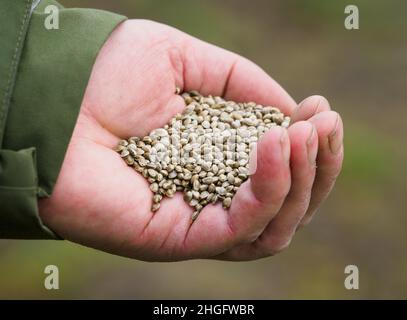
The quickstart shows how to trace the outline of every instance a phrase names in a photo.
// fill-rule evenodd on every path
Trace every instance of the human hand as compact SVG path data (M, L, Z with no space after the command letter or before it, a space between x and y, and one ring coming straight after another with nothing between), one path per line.
M105 44L97 57L85 94L74 131L52 197L40 200L40 214L45 224L65 239L112 253L149 261L170 261L197 258L209 258L235 260L250 260L275 254L287 246L299 225L305 224L330 191L340 170L343 154L342 140L343 132L340 117L330 110L326 100L313 97L303 102L300 109L286 92L260 68L242 57L198 40L175 29L146 20L129 20L117 27ZM146 180L123 161L114 149L119 139L147 135L152 129L163 126L170 118L184 108L183 98L175 94L175 86L185 91L195 89L203 94L219 95L234 101L254 101L261 104L276 106L296 121L289 129L273 128L263 136L258 145L257 170L239 189L228 212L219 204L206 206L193 224L190 219L193 209L184 202L181 192L162 201L160 209L155 213L150 212L152 195Z

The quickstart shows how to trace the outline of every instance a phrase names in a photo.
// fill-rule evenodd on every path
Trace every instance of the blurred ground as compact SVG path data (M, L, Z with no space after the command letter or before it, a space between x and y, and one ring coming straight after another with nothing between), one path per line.
M407 201L405 195L407 188L407 178L405 164L407 160L406 136L407 60L406 22L407 2L397 1L350 1L360 8L360 31L348 31L343 27L345 1L330 1L316 0L302 1L232 0L222 1L174 0L66 1L61 2L70 7L76 6L102 8L118 12L133 18L147 18L169 24L200 38L244 55L259 64L287 89L297 101L315 93L326 95L333 107L343 115L346 130L345 145L346 154L344 169L333 193L310 226L300 231L287 251L275 257L254 262L236 263L209 261L193 261L178 263L146 263L113 256L67 242L27 241L0 241L0 298L254 298L407 298ZM49 292L43 288L44 266L55 263L60 269L60 290ZM360 290L350 291L344 289L344 267L349 264L358 265L360 272Z

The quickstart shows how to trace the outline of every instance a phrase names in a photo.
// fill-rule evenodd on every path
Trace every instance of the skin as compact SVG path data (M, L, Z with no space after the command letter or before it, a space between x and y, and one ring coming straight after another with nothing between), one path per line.
M201 41L170 27L146 20L129 20L118 26L104 45L97 58L85 93L80 112L53 195L40 201L40 214L46 224L65 239L112 253L148 261L170 261L200 258L231 260L252 260L273 255L287 247L298 228L309 223L313 214L329 194L340 171L343 157L343 128L340 116L331 110L327 99L313 95L297 105L284 89L255 64L235 54ZM152 194L145 179L126 164L113 149L119 139L147 135L152 129L162 126L175 114L182 111L185 106L181 97L175 94L176 85L184 91L196 89L203 94L220 95L234 101L255 101L260 104L275 106L292 116L294 124L287 129L273 128L262 137L257 146L257 170L239 189L228 212L219 205L207 205L192 225L190 219L193 209L186 204L178 192L174 198L163 200L161 207L154 215L150 210Z

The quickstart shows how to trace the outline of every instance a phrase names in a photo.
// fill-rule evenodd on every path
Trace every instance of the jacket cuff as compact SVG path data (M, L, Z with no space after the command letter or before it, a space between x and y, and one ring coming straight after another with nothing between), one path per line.
M1 201L0 224L0 238L47 238L52 239L57 237L53 232L43 225L39 217L37 204L38 182L36 166L35 148L30 148L18 151L6 150L0 150L0 197Z
M7 165L9 169L0 172L0 178L7 182L0 186L0 238L56 238L55 234L42 225L38 214L37 197L50 196L56 182L77 118L85 90L98 52L112 31L126 17L99 10L83 9L65 9L53 0L43 0L32 13L21 57L19 61L15 83L10 102L0 160L1 167ZM47 29L44 23L50 13L44 9L50 4L59 7L59 29ZM22 184L18 183L14 186L13 181L25 182Z

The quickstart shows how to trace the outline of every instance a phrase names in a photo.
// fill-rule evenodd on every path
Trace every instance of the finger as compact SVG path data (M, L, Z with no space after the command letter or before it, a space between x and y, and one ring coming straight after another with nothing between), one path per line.
M256 248L257 255L266 256L275 254L283 250L289 245L298 225L304 216L309 206L312 188L315 176L315 165L318 148L318 141L316 131L313 125L308 122L302 121L296 123L289 128L289 133L291 149L291 157L290 161L291 171L291 189L281 209L254 244Z
M285 129L276 127L270 130L263 138L259 144L257 152L257 167L250 179L240 187L233 201L230 209L229 220L230 229L237 239L234 248L216 256L215 259L238 260L246 260L251 259L253 255L251 243L256 240L280 209L289 190L291 181L290 177L289 162L290 149L288 135Z
M261 233L280 208L288 192L290 185L290 173L288 160L290 151L288 135L285 129L276 127L267 132L259 141L257 151L257 167L255 173L239 189L235 196L228 212L224 211L220 206L216 207L205 208L191 227L185 243L189 245L186 249L190 252L194 251L210 253L221 253L239 244L254 241Z
M317 168L315 181L313 186L310 204L306 214L300 224L301 226L307 224L310 220L317 207L326 199L331 190L342 167L343 155L343 126L341 118L338 113L331 111L319 113L309 119L310 122L314 124L318 134L318 139L319 143L317 161Z
M198 90L203 94L219 95L232 100L243 102L254 101L259 104L276 106L283 112L289 115L297 105L290 95L274 80L258 66L250 61L236 54L188 36L184 41L183 64L183 87L184 91L191 90Z
M293 112L291 119L291 123L293 123L304 120L307 120L316 114L322 112L331 110L330 105L328 101L325 97L317 95L313 95L303 100Z
M267 132L259 144L257 151L256 168L251 168L252 174L248 183L243 186L239 189L233 202L230 213L230 225L232 230L239 230L241 234L245 235L247 240L254 240L259 236L269 222L277 213L281 207L290 187L290 171L289 167L290 147L289 137L286 130L282 128L277 127Z
M297 227L308 208L312 186L315 175L315 163L318 143L316 131L313 125L308 122L298 122L289 128L289 132L291 151L290 163L291 167L291 187L283 205L276 216L271 221L257 240L250 244L241 245L230 250L216 258L232 260L249 260L256 259L276 254L288 246Z

